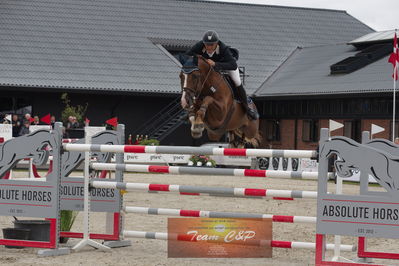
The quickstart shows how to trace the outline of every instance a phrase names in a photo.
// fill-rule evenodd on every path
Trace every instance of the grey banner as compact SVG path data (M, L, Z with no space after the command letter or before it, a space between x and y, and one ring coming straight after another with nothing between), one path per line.
M343 235L392 238L399 238L399 203L394 204L385 197L378 197L358 196L331 195L322 197L319 201L317 217L317 233Z
M83 178L76 177L68 177L62 179L60 191L61 205L61 210L70 210L83 211L84 184ZM96 212L119 212L119 201L120 195L119 190L115 189L107 188L92 188L90 194L91 192L91 197L90 210ZM109 180L103 179L91 179L94 181L107 181Z
M0 187L0 211L1 215L19 216L28 217L36 217L57 218L57 195L55 195L56 188L52 183L46 182L29 181L7 180L2 180Z

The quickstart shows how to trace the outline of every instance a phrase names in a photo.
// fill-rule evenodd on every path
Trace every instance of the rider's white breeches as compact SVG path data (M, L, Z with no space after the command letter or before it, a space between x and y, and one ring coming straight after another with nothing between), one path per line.
M226 71L233 81L236 86L240 86L242 83L240 77L239 70L237 67L237 69L229 71Z

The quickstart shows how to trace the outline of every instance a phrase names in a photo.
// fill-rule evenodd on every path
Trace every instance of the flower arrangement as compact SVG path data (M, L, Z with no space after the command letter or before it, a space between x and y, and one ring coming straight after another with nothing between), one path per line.
M139 141L138 145L143 145L158 146L160 144L159 140L155 139L146 139Z
M212 167L216 167L216 162L208 157L209 156L201 155L192 155L189 160L188 165L191 166L203 166Z

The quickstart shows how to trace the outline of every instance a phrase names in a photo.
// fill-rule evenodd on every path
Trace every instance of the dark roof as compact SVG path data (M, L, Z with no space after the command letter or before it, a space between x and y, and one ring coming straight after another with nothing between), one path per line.
M311 95L322 95L364 93L387 92L392 91L393 85L392 74L393 72L392 65L388 63L388 55L375 62L353 72L348 74L330 74L330 66L348 57L353 56L359 52L353 46L344 44L303 48L298 48L274 74L256 91L255 95L261 97Z
M374 31L343 11L259 5L181 0L2 0L0 6L0 33L1 37L0 54L0 86L14 86L138 92L173 93L181 92L178 76L179 68L164 51L155 45L156 40L169 40L181 45L199 40L204 31L215 28L224 42L239 49L240 55L239 66L246 66L246 87L250 93L258 88L265 80L290 54L298 46L307 46L345 42Z

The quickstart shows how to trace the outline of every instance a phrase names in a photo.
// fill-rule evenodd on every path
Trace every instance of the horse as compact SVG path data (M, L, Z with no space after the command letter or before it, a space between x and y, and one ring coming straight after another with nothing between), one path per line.
M183 62L183 66L180 73L181 86L183 91L182 102L183 108L187 109L189 113L189 120L191 124L191 134L193 138L200 138L206 128L208 138L212 141L219 141L224 134L228 133L231 146L236 147L241 147L248 143L253 147L259 146L260 139L260 135L258 131L259 125L259 119L255 120L250 120L247 116L244 109L241 104L235 101L232 89L223 75L213 69L202 56L197 56L190 60ZM256 105L252 102L248 105L256 110ZM189 104L184 107L184 101Z

